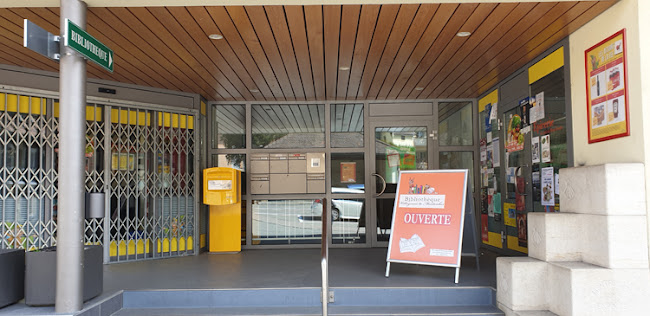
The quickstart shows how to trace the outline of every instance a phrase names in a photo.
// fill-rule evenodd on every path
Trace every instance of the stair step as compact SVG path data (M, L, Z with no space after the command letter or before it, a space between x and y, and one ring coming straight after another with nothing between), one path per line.
M422 316L426 315L437 316L503 316L504 313L492 305L478 305L476 306L359 306L330 306L328 310L328 315L348 315L352 316L379 315L415 315ZM152 316L156 315L165 316L176 316L187 315L189 316L206 315L321 315L321 307L315 307L253 307L217 308L124 308L111 315L118 316Z

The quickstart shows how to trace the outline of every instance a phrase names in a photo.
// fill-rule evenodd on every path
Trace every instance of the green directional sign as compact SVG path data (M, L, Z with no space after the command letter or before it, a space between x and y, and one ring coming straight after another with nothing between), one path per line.
M64 45L73 49L81 54L88 59L98 64L113 73L113 51L68 19L66 19L65 28L65 36Z

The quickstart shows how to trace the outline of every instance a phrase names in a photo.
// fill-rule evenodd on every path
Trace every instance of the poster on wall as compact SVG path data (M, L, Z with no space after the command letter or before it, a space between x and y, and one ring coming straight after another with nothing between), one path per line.
M400 171L393 213L389 246L386 259L387 263L386 275L388 278L391 262L408 263L456 267L456 284L458 280L458 275L460 264L463 232L468 194L467 180L468 170L455 170Z
M554 187L555 185L554 172L553 167L541 168L541 184L542 188L541 193L541 204L547 206L555 206L555 191Z
M623 29L585 51L585 65L587 89L588 139L588 143L593 143L630 135L628 99L625 29Z
M517 213L516 217L517 225L518 239L518 243L520 247L527 247L527 213Z
M505 215L505 219L504 221L507 226L515 227L517 226L516 219L516 207L514 203L505 203L503 204Z
M506 152L513 152L523 150L524 146L524 136L521 131L522 125L522 119L520 115L514 114L509 117L507 128L506 143Z
M356 162L341 162L340 165L340 182L343 183L356 183Z

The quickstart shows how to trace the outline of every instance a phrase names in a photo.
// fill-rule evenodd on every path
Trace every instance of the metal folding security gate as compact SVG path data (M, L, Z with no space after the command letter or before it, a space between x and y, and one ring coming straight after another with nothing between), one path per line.
M105 215L85 220L85 244L104 244L105 262L117 262L193 254L198 250L195 244L197 234L198 154L196 113L155 107L135 107L88 104L86 110L85 188L87 193L105 193ZM21 248L32 250L56 245L58 142L58 102L51 98L32 96L0 90L0 207L0 248Z
M54 245L56 232L57 164L56 160L58 143L58 120L51 114L51 99L0 92L0 238L0 248L13 248L36 249Z
M196 168L195 116L188 113L182 113L126 107L111 107L107 112L111 122L107 135L110 135L106 160L110 160L109 184L107 224L110 262L142 259L189 254L193 254L196 248L195 220L197 175Z

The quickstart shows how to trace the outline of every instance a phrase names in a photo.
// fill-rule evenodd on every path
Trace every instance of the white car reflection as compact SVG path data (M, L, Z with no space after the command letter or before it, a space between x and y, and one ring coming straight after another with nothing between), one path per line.
M359 220L362 214L364 202L362 201L347 199L333 199L331 213L332 221L336 221L342 219ZM311 209L313 216L322 216L323 205L321 199L316 199L312 204ZM332 193L364 194L364 191L359 189L342 188L332 187Z

